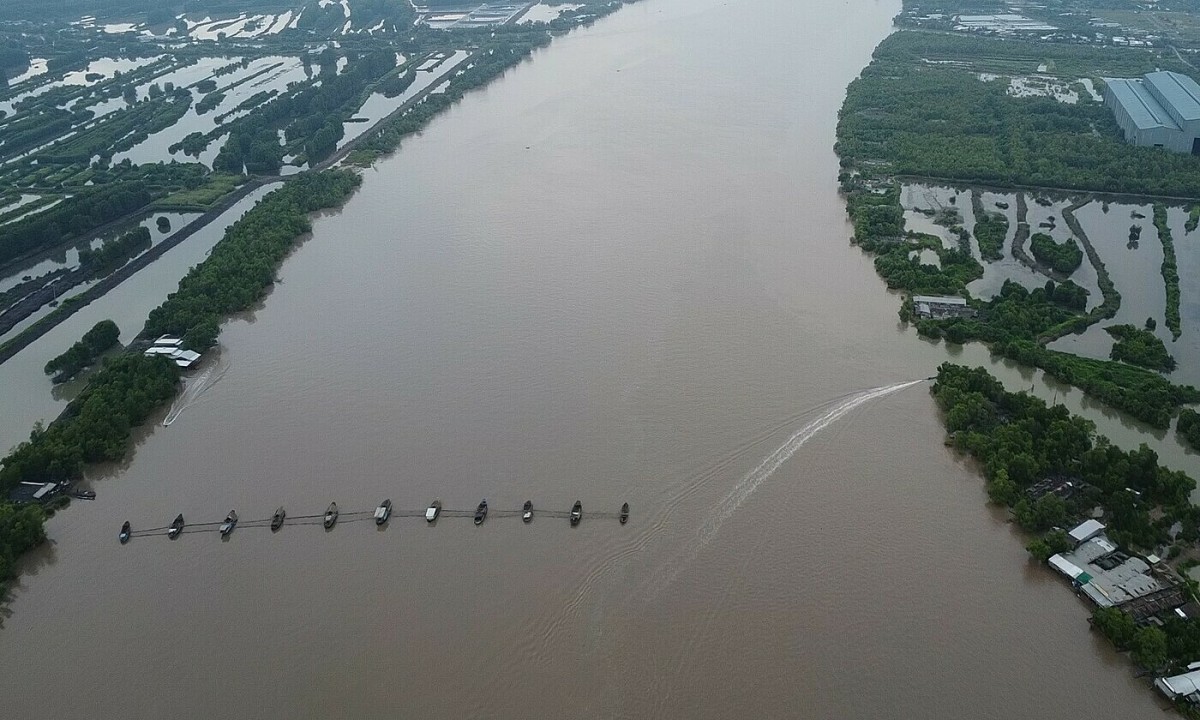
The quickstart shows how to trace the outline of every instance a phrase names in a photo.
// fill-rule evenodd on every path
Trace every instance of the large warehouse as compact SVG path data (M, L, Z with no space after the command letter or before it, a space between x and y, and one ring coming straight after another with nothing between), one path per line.
M1147 74L1137 79L1106 78L1105 103L1114 112L1115 118L1127 141L1136 145L1162 147L1172 151L1200 155L1200 86L1192 78L1173 72L1161 71Z

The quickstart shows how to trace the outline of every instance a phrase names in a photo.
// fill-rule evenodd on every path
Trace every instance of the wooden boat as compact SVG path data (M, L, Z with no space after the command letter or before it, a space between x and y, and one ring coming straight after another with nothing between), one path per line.
M474 524L478 526L482 524L486 518L488 511L488 505L485 498L478 506L474 518Z
M131 525L129 521L125 521L122 526L119 535L120 544L126 544L131 538Z
M619 517L620 524L626 524L629 518L629 504L626 502L622 504Z
M176 539L183 531L185 524L184 517L181 512L173 521L170 526L167 533L170 539Z
M430 523L436 521L442 509L442 504L440 499L435 499L428 508L425 515L425 519Z
M571 526L575 526L579 524L582 516L582 507L581 503L578 499L573 506L570 515L570 522Z
M238 517L235 510L231 510L221 525L219 529L221 536L227 536L232 533L236 526L238 521Z
M284 523L286 516L285 508L281 505L275 512L272 518L270 527L272 531L278 531Z
M336 502L331 502L324 516L323 524L326 529L332 528L337 521L339 512Z
M531 499L524 502L522 518L524 523L530 523L533 518L533 505Z
M392 510L392 502L390 499L386 499L375 509L374 517L376 525L382 525L388 521Z

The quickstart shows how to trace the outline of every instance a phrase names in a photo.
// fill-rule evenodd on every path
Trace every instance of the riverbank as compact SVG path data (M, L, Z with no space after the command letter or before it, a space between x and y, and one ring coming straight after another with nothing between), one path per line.
M876 268L892 286L912 294L937 289L966 298L976 315L951 319L917 318L907 303L901 313L922 335L950 343L984 342L994 353L1043 370L1108 405L1166 431L1176 415L1191 418L1185 406L1200 403L1200 391L1128 363L1049 350L1047 344L1121 316L1122 296L1102 257L1113 263L1111 247L1099 247L1079 218L1080 209L1102 197L1104 214L1119 200L1151 201L1164 254L1161 278L1142 278L1166 283L1166 304L1143 323L1108 326L1113 358L1154 358L1154 369L1173 370L1176 363L1153 332L1165 316L1169 342L1197 329L1197 317L1179 319L1180 281L1166 208L1164 187L1192 188L1200 169L1194 157L1169 156L1122 142L1106 109L1081 97L1076 104L1008 92L1008 76L1047 71L1058 59L1086 77L1153 62L1152 53L901 31L879 45L871 64L850 87L837 130L842 188L855 231L853 242L874 256ZM1189 640L1200 626L1200 617L1174 611L1197 597L1187 571L1197 553L1195 481L1184 473L1165 470L1148 448L1127 452L1115 448L1087 421L1021 393L1007 392L982 369L943 365L934 392L953 447L977 459L992 501L1009 509L1023 531L1035 534L1029 549L1038 561L1076 548L1063 531L1091 517L1107 523L1114 567L1130 554L1143 559L1162 585L1149 584L1161 596L1148 612L1141 590L1111 601L1100 590L1088 594L1132 618L1142 627L1135 639L1113 640L1119 650L1134 650L1134 660L1147 671L1162 676L1184 671L1200 654ZM929 246L929 235L909 229L914 208L900 199L910 184L927 185L942 177L952 184L950 204L970 193L975 221L988 212L979 196L985 188L1005 212L1015 191L1018 221L997 246L994 238L966 237L974 258L954 254L935 242L941 263L927 264L913 253ZM972 279L1008 254L1048 279L1044 288L1015 273L989 296ZM1077 239L1090 269L1079 273L1067 262L1052 273L1025 252L1031 230L1042 233L1042 252L1064 252ZM1031 228L1024 190L1039 193L1039 228ZM1103 299L1089 311L1077 301L1080 292ZM1119 343L1136 332L1141 343L1136 352ZM1060 213L1070 234L1058 234L1054 213ZM1162 183L1164 176L1192 179L1192 183ZM1080 122L1090 123L1091 134L1075 132ZM1111 165L1114 171L1096 174L1096 168ZM1072 577L1078 588L1089 579Z
M319 210L340 206L361 180L353 171L328 169L361 147L354 139L307 172L288 178L256 178L242 185L221 203L221 208L203 216L99 282L0 348L0 364L206 225L238 201L264 184L283 181L284 187L270 195L228 229L209 257L180 281L179 290L151 313L139 338L171 332L183 338L185 348L203 350L215 344L223 321L257 301L274 281L274 273L298 238L309 230L308 215ZM0 461L0 493L7 494L17 483L30 479L65 481L78 479L89 466L122 459L128 450L132 428L173 395L160 397L151 407L123 413L127 400L119 390L98 395L91 390L96 385L125 388L131 394L145 391L137 379L156 384L161 368L135 354L132 360L115 362L93 375L82 392L43 433L35 430L32 436ZM479 65L475 72L458 72L441 91L441 101L402 125L396 123L427 100L440 83L437 79L363 134L379 154L392 150L406 137L421 130L437 114L520 61L536 48L532 45L507 57ZM586 25L624 5L619 0L600 7L595 15L578 19L577 25ZM9 545L10 526L0 526L0 544ZM90 425L79 420L83 413L93 421ZM0 584L12 578L0 576Z
M204 717L235 706L252 715L319 716L328 706L355 718L404 712L434 718L552 716L571 706L619 717L921 717L933 720L1067 717L1076 714L1149 717L1157 708L1114 655L1074 642L1085 613L1057 581L1026 571L1023 550L1000 515L984 507L969 468L947 451L930 396L913 388L858 407L816 435L730 513L725 497L787 439L864 390L930 376L947 351L899 331L893 313L898 300L875 278L869 259L839 241L848 231L834 183L833 126L846 87L888 29L895 3L851 0L847 7L769 0L753 9L720 0L650 0L562 40L447 113L370 170L343 210L313 219L313 236L288 257L268 299L222 327L221 361L229 370L170 425L140 430L130 461L88 472L99 501L63 512L46 526L55 542L33 553L8 609L0 659L30 673L73 677L69 692L46 694L0 679L13 711L33 720L112 715ZM123 520L267 515L281 504L324 509L333 498L367 508L385 497L417 508L440 496L451 504L517 507L530 496L549 507L568 507L585 485L588 498L627 499L638 512L622 534L600 524L490 525L455 534L423 527L357 528L253 537L184 534L178 542L117 542ZM459 692L398 698L395 687L459 687ZM1000 364L1007 383L1027 388L1040 376ZM182 662L157 636L191 648ZM988 363L976 345L962 356Z

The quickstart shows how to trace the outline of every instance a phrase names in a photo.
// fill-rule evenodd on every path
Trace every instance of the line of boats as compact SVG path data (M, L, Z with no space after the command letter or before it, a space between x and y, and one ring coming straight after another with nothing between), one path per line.
M376 525L382 526L389 521L393 510L392 500L386 499L374 510L373 517ZM221 536L225 537L231 534L237 526L239 519L235 510L230 510L218 529ZM339 509L336 502L331 502L321 519L325 529L332 529L339 519ZM167 537L174 540L182 533L185 527L184 515L180 513L167 528ZM427 507L424 518L429 523L434 523L442 513L442 503L438 498ZM489 508L487 500L483 499L477 507L474 516L474 525L479 526L486 520ZM568 515L571 527L577 526L582 519L582 502L577 499ZM280 530L286 518L285 508L281 506L274 513L270 522L272 532ZM534 515L533 502L526 499L521 512L522 521L527 524L532 522ZM119 540L123 545L131 539L133 533L130 521L124 521L119 534ZM618 517L622 526L628 522L630 511L628 502L622 504Z

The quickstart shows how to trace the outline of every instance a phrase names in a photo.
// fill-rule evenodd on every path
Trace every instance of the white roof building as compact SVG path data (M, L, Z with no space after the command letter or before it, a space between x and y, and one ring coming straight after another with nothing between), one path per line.
M1186 673L1170 677L1157 678L1154 682L1155 687L1168 698L1173 700L1183 697L1194 703L1200 699L1200 670L1192 670Z
M1068 534L1073 541L1077 545L1097 536L1105 530L1105 525L1093 519L1089 519L1069 531Z

